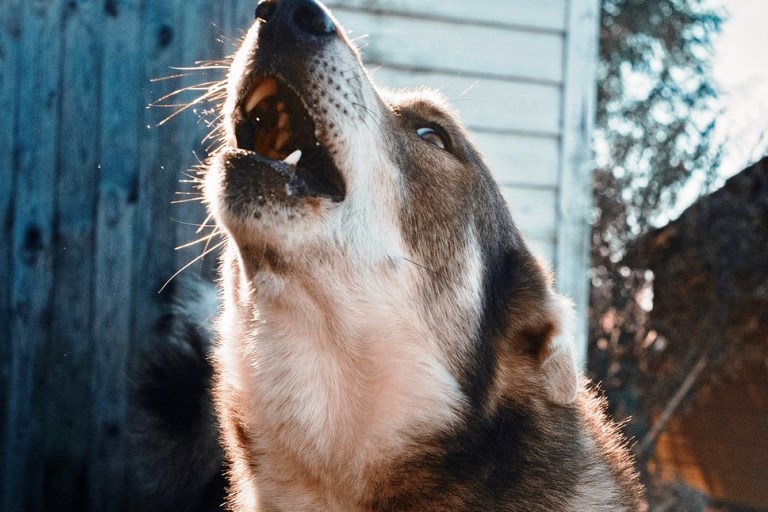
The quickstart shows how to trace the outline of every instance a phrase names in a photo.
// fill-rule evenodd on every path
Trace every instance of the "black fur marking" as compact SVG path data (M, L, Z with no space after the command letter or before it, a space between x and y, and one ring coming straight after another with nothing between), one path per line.
M131 463L141 493L138 498L145 510L161 512L207 512L220 509L219 505L224 499L223 454L219 445L210 386L213 370L208 358L211 342L204 323L215 311L205 311L206 295L214 291L201 284L175 284L163 294L163 301L184 303L184 307L167 305L167 312L160 317L155 325L156 341L141 357L141 363L132 379L136 382L131 401L129 418ZM193 318L202 314L205 318Z
M158 420L159 424L169 435L180 436L190 435L190 426L197 422L206 407L205 401L212 375L212 368L206 357L204 346L207 342L203 334L193 325L183 324L182 338L189 344L182 348L172 345L165 345L158 349L146 372L146 379L142 381L137 394L140 406ZM158 319L156 330L164 339L172 335L178 321L173 313L166 313Z
M451 510L560 511L573 498L579 476L586 464L580 444L574 442L583 427L575 409L568 407L536 412L532 407L508 403L490 418L471 417L459 432L441 434L427 440L417 439L419 456L401 461L385 489L371 507L375 510ZM542 423L552 426L551 430L541 430ZM430 450L425 457L424 445Z

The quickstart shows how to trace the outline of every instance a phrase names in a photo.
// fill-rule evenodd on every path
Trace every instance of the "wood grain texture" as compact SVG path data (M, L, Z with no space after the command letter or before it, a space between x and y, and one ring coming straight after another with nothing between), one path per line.
M57 136L60 132L59 114L61 101L60 80L61 50L60 30L64 7L64 1L24 2L19 7L23 21L19 49L21 56L36 56L19 59L19 116L17 125L18 165L14 190L14 222L11 238L13 272L10 284L11 295L10 366L8 404L8 422L4 443L5 471L0 509L11 512L41 509L41 482L39 468L43 461L43 426L34 403L35 389L46 376L40 365L41 352L51 336L54 247L55 240L56 168L59 146Z
M90 396L93 404L89 429L91 433L89 460L90 490L86 503L89 510L115 510L129 503L126 470L125 434L124 430L128 387L127 370L132 349L132 312L136 304L144 303L148 298L135 295L131 286L133 273L141 271L133 264L133 237L138 186L138 173L141 160L140 138L144 131L143 121L144 103L142 94L127 94L126 91L141 91L147 84L139 42L141 34L140 0L113 0L103 19L101 102L98 108L100 118L99 148L100 160L97 176L98 198L95 210L95 244L93 258L93 272L92 367L89 377Z
M225 4L213 3L208 0L191 0L185 5L199 15L185 19L184 29L181 35L181 62L206 64L213 56L220 55L226 50L221 40L221 23L215 20L225 20ZM178 116L162 127L157 127L160 131L179 128L179 145L188 150L181 155L179 170L190 169L186 174L194 173L192 167L208 158L208 148L216 145L216 140L205 140L213 128L207 124L216 116L205 112L213 106L212 102L203 101L193 106L182 116ZM176 188L171 211L175 226L176 246L185 245L209 233L210 229L204 229L199 233L197 224L207 216L201 200L201 192L184 174L178 173ZM185 76L173 84L181 88L195 88L180 96L175 103L193 102L206 92L205 88L213 82L226 79L226 71L222 69L198 69L184 72ZM175 269L187 268L182 272L187 275L203 275L210 271L210 260L199 258L207 245L203 243L175 251Z
M190 149L182 147L181 139L187 118L162 125L160 123L170 112L157 108L145 108L139 142L140 159L137 178L137 193L135 203L132 262L134 267L132 288L134 296L149 299L136 301L132 312L133 350L142 350L150 346L154 341L153 326L157 318L158 293L163 284L173 273L175 266L175 224L171 219L173 211L171 202L182 170L183 156ZM182 38L186 12L183 4L175 2L154 2L144 4L141 22L140 51L144 64L143 105L150 105L177 88L179 84L173 80L155 80L177 74L175 69L182 60Z
M81 483L82 468L88 467L91 436L91 399L89 391L92 355L91 321L92 317L93 254L95 221L94 216L99 168L99 112L101 72L102 7L92 2L69 2L65 8L62 27L61 74L59 88L61 101L59 142L56 184L52 320L52 335L42 347L35 373L46 375L35 390L34 401L35 415L43 425L42 466L36 468L43 508L54 512L79 509L88 496Z
M5 472L10 465L6 456L6 432L9 420L8 399L12 358L11 327L12 316L10 283L12 278L12 245L6 241L12 240L13 215L15 207L14 194L17 170L17 154L16 125L18 121L18 62L21 30L20 0L8 0L0 4L0 112L4 113L0 118L0 241L0 281L5 284L0 287L0 482L5 483ZM2 503L4 493L0 490L0 503Z

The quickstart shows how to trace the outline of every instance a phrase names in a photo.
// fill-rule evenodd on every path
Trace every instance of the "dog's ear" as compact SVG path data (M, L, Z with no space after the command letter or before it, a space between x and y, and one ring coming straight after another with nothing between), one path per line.
M564 405L573 403L576 399L579 388L579 381L578 372L573 354L571 337L573 320L573 308L571 302L564 297L553 294L551 301L552 312L556 316L559 327L551 338L542 346L540 354L540 367L544 377L544 384L548 399L555 404Z

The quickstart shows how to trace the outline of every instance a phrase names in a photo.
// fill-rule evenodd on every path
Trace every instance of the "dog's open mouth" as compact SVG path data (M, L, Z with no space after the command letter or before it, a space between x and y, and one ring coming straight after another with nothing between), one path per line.
M235 122L235 132L238 149L253 153L251 157L261 164L265 164L285 177L287 193L292 196L307 197L327 197L334 201L342 201L345 196L344 180L327 149L316 137L316 124L298 94L288 83L277 77L259 78L242 101L240 119Z

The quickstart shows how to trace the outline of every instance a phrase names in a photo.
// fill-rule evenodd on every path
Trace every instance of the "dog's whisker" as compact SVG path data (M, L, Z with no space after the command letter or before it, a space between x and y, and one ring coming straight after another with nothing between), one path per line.
M183 71L193 71L216 70L220 70L225 71L230 67L225 64L215 64L213 65L205 65L186 67L170 67L170 69L178 70Z
M179 182L184 183L189 183L202 184L204 180L199 176L205 173L201 172L205 167L204 162L200 162L200 164L194 167L198 175L192 174L185 172L181 174L188 179L184 180L179 180Z
M213 219L213 214L209 213L200 226L194 233L198 234L206 227L217 227L216 224L210 225L208 225L208 222ZM217 229L218 233L219 232L221 231Z
M472 84L468 86L465 90L460 93L459 96L463 96L470 92L473 89L479 84L479 80L475 80Z
M220 234L218 231L214 231L214 232L210 234L187 243L179 246L175 247L175 250L181 250L207 241L216 236Z
M218 372L213 399L202 390L219 419L229 464L239 468L282 466L297 478L285 479L273 471L231 472L231 498L234 510L256 510L260 499L288 510L325 510L329 504L351 504L344 509L415 507L424 510L549 509L556 501L562 510L635 510L630 468L599 450L619 441L581 386L569 346L552 335L560 330L567 339L567 305L555 294L549 277L524 245L492 176L441 95L427 91L386 91L375 87L334 18L313 0L259 2L256 19L224 81L205 81L169 93L155 104L177 110L163 122L193 107L208 155L187 172L177 203L201 201L209 214L178 249L201 253L167 279L160 292L182 272L224 247L220 260L222 302L217 348L210 357ZM186 72L217 76L233 59L178 69L187 84ZM303 483L310 480L323 490L322 497L307 491ZM459 95L465 101L477 81ZM187 336L203 335L197 325ZM515 473L515 478L484 478ZM587 472L578 461L591 461Z
M179 204L193 202L198 201L196 202L201 202L204 198L204 196L200 195L202 196L192 198L177 200L171 201L171 204Z
M191 76L191 74L181 73L177 74L175 74L162 77L150 78L149 81L150 83L154 83L167 80L181 78L188 76Z
M208 94L204 94L196 99L182 106L177 110L168 116L158 123L158 126L161 126L178 115L194 106L202 103L208 100Z
M211 83L198 84L177 89L163 96L151 104L149 106L161 106L168 105L162 102L183 93L191 91L206 91L195 100L205 99L209 99L213 96L222 92L220 82L209 82Z
M217 228L216 224L207 224L209 218L201 224L200 223L190 222L184 221L177 219L171 217L171 220L176 223L182 225L190 226L198 228L195 233L199 233L202 229L209 228Z
M212 247L204 251L199 255L176 272L161 286L157 293L161 293L168 285L174 279L184 271L209 254L222 246L226 243L226 239Z

